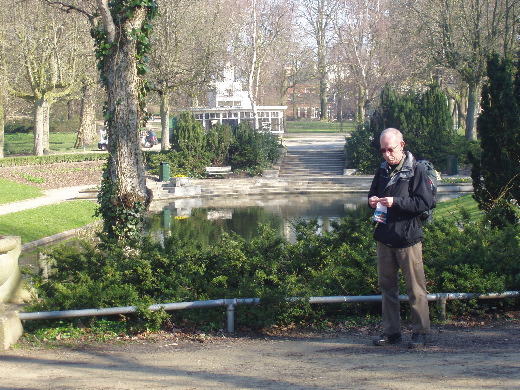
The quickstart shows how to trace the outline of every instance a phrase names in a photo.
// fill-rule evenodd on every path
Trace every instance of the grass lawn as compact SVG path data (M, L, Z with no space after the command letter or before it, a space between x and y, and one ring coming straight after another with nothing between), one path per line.
M73 200L22 211L0 216L0 235L10 235L21 236L22 243L30 242L69 230L82 227L95 221L94 213L98 206L95 202L84 200Z
M34 142L34 135L31 133L5 133L5 144L4 149L5 157L9 157L10 155L29 154L33 154ZM49 137L50 150L53 152L63 153L70 152L77 152L83 150L83 148L74 148L77 136L77 132L50 132ZM86 151L98 150L97 141L96 139L93 145L84 147ZM154 128L153 129L160 141L161 133L160 129Z
M482 215L482 211L478 209L478 203L473 199L471 194L468 194L461 197L444 202L438 203L434 212L434 219L447 218L447 219L460 220L460 211L463 210L468 211L471 221L477 221Z
M286 121L285 124L287 133L316 133L329 132L333 133L342 132L350 132L355 130L356 123L351 121L346 121L342 123L338 122L305 121Z
M32 186L14 182L0 178L0 204L4 204L38 197L42 195L43 191L42 189Z
M32 154L34 146L34 135L31 133L5 133L5 144L4 148L6 157L12 154ZM74 144L78 135L74 132L51 132L49 136L50 151L69 152L76 151L79 149L74 149ZM88 148L97 150L97 141L96 144Z

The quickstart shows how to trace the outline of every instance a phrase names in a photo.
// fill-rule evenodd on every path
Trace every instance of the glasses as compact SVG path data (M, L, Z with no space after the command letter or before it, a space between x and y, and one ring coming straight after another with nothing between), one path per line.
M399 146L399 144L394 147L392 148L382 148L379 150L381 153L382 154L386 154L384 153L388 152L392 154Z

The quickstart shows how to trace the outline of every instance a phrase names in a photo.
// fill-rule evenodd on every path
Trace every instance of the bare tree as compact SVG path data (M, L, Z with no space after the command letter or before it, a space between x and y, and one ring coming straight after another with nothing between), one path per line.
M468 91L466 122L466 138L475 140L477 136L475 121L479 100L479 89L486 74L486 58L492 51L511 51L513 42L517 39L516 27L518 22L518 0L491 1L473 0L416 0L403 3L409 13L407 18L410 28L410 37L420 40L421 44L419 48L425 49L430 59L438 66L453 70L466 84Z
M96 66L96 59L94 53L94 41L90 35L85 34L82 36L78 37L77 41L72 43L78 47L77 51L82 60L78 62L76 71L78 75L77 79L80 85L78 93L74 98L79 99L79 111L80 123L74 147L77 148L95 145L97 136L97 127L96 120L100 110L102 103L106 98L100 81L99 72ZM76 22L85 24L85 19L82 18ZM81 18L77 14L76 19Z
M96 124L96 93L99 88L97 84L91 79L87 77L83 79L81 90L80 115L80 125L74 147L77 148L94 145L97 133Z
M155 20L150 65L151 71L148 77L153 83L153 89L159 96L162 131L161 144L162 151L168 149L170 144L169 133L169 122L170 96L175 90L192 91L209 82L210 76L222 62L218 57L225 52L226 30L224 25L227 21L227 16L222 7L222 1L217 1L210 3L200 0L174 0L169 2L162 2L160 6L160 16Z
M337 15L339 2L338 0L302 0L300 16L303 21L303 28L307 35L313 39L315 43L316 70L319 82L320 110L320 120L328 120L328 78L329 74L328 57L329 50L333 36L333 21Z
M259 99L259 93L261 85L263 68L266 64L267 58L286 27L286 19L288 15L288 3L281 0L248 0L246 5L243 9L245 14L242 15L243 25L239 27L239 33L236 37L237 40L235 49L238 57L243 60L243 73L245 76L248 95L251 102L253 114L253 125L255 130L259 130L259 119L257 113L257 107Z
M394 13L392 7L394 1L382 0L350 0L340 2L338 15L334 22L336 41L333 49L337 59L334 63L334 78L338 85L356 86L354 94L357 101L356 120L360 122L364 121L366 113L375 96L378 96L385 84L390 83L398 84L403 82L411 73L403 61L407 55L401 51L395 37L397 33L393 28L393 21Z
M71 94L76 86L75 75L76 52L74 47L68 44L77 32L72 29L68 29L64 20L58 18L56 14L51 12L43 12L39 1L28 0L23 2L13 3L11 9L12 20L11 25L13 29L10 42L21 55L18 62L11 63L13 71L18 71L21 77L20 82L11 85L10 92L13 96L23 99L31 103L34 109L34 155L40 155L49 150L49 116L52 104L59 99ZM30 18L32 23L25 23Z
M297 91L297 87L307 83L314 79L315 75L314 68L313 53L311 49L304 46L299 46L295 41L295 45L288 49L288 53L282 57L285 60L282 68L283 70L283 76L281 79L280 93L282 97L281 104L285 105L289 97L291 101L292 109L291 115L295 120L297 117L297 113L296 111L299 97Z

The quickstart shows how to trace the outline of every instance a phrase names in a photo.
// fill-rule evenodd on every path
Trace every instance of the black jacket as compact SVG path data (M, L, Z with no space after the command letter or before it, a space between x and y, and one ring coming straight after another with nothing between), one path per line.
M420 214L424 211L429 210L433 203L433 196L426 171L422 166L415 163L415 159L410 152L405 152L406 158L400 171L390 180L391 169L386 161L378 168L369 191L368 198L375 196L380 198L387 197L394 197L393 206L388 208L386 224L378 223L374 233L374 238L390 247L404 248L414 245L422 240L423 236L421 225Z

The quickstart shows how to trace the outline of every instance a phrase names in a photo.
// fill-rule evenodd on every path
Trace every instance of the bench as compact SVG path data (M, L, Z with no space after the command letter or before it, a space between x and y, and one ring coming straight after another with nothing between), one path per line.
M231 166L226 166L222 167L207 167L205 168L206 172L207 175L216 176L232 174L233 173L231 170Z

